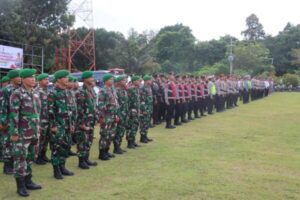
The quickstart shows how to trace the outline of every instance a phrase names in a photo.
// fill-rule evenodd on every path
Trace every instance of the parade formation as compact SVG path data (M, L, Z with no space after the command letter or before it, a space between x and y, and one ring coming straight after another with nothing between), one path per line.
M67 161L69 156L78 156L78 168L85 170L97 166L97 162L90 157L90 151L94 138L95 127L98 123L100 127L99 152L99 160L106 161L127 152L121 148L122 142L126 139L128 149L136 149L141 145L137 142L146 144L153 141L149 136L149 129L165 122L165 128L172 129L197 119L220 112L237 107L240 99L244 104L268 96L273 87L272 79L246 76L242 77L221 75L217 76L177 75L173 73L148 75L141 76L135 75L128 77L124 75L115 76L109 73L104 75L103 80L104 85L97 94L94 89L96 84L93 71L86 71L81 74L81 80L83 84L80 88L77 80L66 70L59 70L54 74L53 89L49 89L49 75L44 73L37 75L35 69L26 68L21 70L12 70L1 80L0 101L0 156L3 163L3 173L8 175L14 174L17 187L17 193L21 196L29 196L28 190L35 190L43 188L32 180L33 175L32 166L34 162L39 165L52 164L53 168L53 178L62 180L66 176L71 176L75 174L67 168ZM76 145L77 153L71 151L72 145ZM47 158L47 151L51 151L51 158Z

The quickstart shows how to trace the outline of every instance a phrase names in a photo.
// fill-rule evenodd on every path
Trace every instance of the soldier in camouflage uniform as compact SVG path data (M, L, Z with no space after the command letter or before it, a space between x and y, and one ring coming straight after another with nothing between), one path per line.
M141 87L140 92L140 136L141 134L140 142L145 143L152 141L152 139L149 139L147 135L148 134L148 130L151 124L151 118L153 111L153 98L151 85L152 83L152 77L148 75L146 75L143 77L144 81L144 85Z
M74 175L74 173L66 169L65 164L70 152L72 142L71 133L76 129L72 126L71 119L72 111L69 106L69 100L67 94L67 88L69 71L65 70L58 70L54 75L56 81L54 90L50 92L48 97L49 119L49 124L51 132L50 146L51 150L51 159L54 171L54 177L57 179L64 179L63 175L70 176Z
M1 105L3 101L3 93L2 89L7 86L8 86L9 82L9 78L8 76L4 76L1 80L0 96L0 112L1 110L1 106L3 105ZM4 161L3 160L3 154L2 156L3 150L2 141L1 143L2 139L2 135L4 135L3 131L0 128L0 162Z
M19 75L19 70L12 70L10 71L9 71L7 76L8 76L10 80L10 84L6 87L2 89L2 94L0 98L1 99L0 114L0 129L2 134L1 141L3 149L2 151L4 163L3 172L6 174L13 174L13 159L11 155L12 145L9 134L8 133L8 116L10 112L10 99L11 93L19 87L21 83L21 79Z
M119 154L123 154L125 151L121 147L122 139L126 131L126 129L128 121L128 111L129 113L128 104L128 98L126 85L127 83L127 77L124 75L120 75L122 76L117 77L114 82L115 82L116 91L118 99L118 102L120 106L118 111L118 115L120 119L119 123L118 123L116 131L116 135L114 139L114 153Z
M109 152L110 145L113 140L115 136L116 131L116 127L119 120L119 118L117 114L118 108L119 107L116 92L113 86L113 75L111 74L106 74L103 78L104 86L99 92L98 97L97 114L97 118L99 119L101 130L100 129L99 151L99 159L104 160L108 160L113 157L115 156L111 154Z
M71 110L71 119L70 117L71 126L75 127L76 129L77 113L77 108L76 95L76 91L74 90L75 86L75 79L73 76L69 75L68 80L67 91L68 106ZM75 129L74 131L68 130L71 135L72 139L72 144L75 144ZM69 154L71 156L76 156L77 154L71 151L71 148Z
M38 157L36 161L36 164L41 164L41 165L45 164L51 161L47 158L46 154L47 150L48 143L49 145L50 133L49 121L48 106L48 94L49 96L48 85L49 83L48 74L43 73L36 77L39 84L37 88L35 88L35 92L39 95L39 98L41 102L40 123L41 130L40 128L39 148Z
M128 143L127 147L133 149L138 146L140 146L135 143L135 137L138 130L139 125L140 105L140 77L138 76L132 76L131 81L132 81L132 85L129 87L128 91L129 113L128 126L126 138L128 142Z
M79 159L79 163L78 167L82 169L89 169L89 166L95 166L98 164L89 160L90 151L94 136L94 129L96 117L96 94L93 88L94 84L93 71L86 71L82 73L82 79L84 83L83 85L76 94L77 104L78 116L77 121L76 134L77 150L77 154Z
M35 69L23 69L20 73L23 83L21 87L12 92L10 99L10 109L9 130L10 138L12 142L12 154L14 161L14 170L17 186L17 191L20 196L29 196L27 189L34 190L41 189L41 186L36 184L32 181L32 170L31 165L36 157L37 156L39 133L39 117L40 101L37 95L33 89L35 83L35 79L34 75L36 71Z

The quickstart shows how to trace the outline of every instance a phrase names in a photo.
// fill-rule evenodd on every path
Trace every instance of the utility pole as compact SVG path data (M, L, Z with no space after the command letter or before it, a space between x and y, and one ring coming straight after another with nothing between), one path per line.
M233 42L231 37L230 46L229 44L230 50L230 56L229 54L228 59L230 63L230 75L232 75L233 71L233 62L234 58L233 51Z

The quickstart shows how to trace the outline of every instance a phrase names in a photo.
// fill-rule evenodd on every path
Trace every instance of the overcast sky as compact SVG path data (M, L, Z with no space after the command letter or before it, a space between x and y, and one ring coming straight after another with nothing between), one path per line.
M246 27L246 18L252 13L256 14L263 25L264 29L267 34L276 35L283 29L288 21L295 25L300 23L300 0L209 0L120 0L93 0L94 24L94 28L104 28L110 31L118 31L127 36L129 28L133 28L139 32L151 29L157 31L161 28L167 25L173 25L177 23L182 23L191 28L194 35L197 39L201 41L213 39L217 39L221 36L229 34L238 38L243 38L240 34ZM80 24L78 19L77 26Z

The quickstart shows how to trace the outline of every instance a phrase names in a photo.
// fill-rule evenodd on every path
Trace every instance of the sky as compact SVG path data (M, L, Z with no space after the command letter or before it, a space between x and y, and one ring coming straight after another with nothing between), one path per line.
M158 31L163 27L169 25L174 25L180 23L191 28L194 36L200 41L205 41L213 39L218 39L222 36L228 34L241 39L241 31L246 30L246 18L252 13L256 14L266 33L275 36L280 31L282 31L286 24L290 22L295 25L300 24L300 0L206 0L116 0L93 0L93 23L95 28L104 28L109 31L117 31L123 33L126 37L130 28L133 28L140 33L146 30L151 30ZM84 23L78 19L74 26L80 26ZM73 1L81 2L85 0L74 0Z

